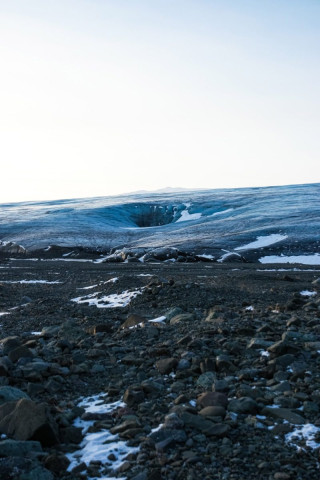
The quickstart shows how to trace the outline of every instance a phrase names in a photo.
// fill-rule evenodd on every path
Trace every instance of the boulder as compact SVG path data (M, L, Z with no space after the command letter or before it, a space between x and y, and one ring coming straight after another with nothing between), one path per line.
M21 390L17 388L9 386L3 386L1 387L0 388L0 406L8 402L13 402L23 398L27 399L31 398L25 393Z
M282 419L287 421L292 424L296 424L298 425L305 424L305 419L300 415L294 412L293 413L290 409L282 408L278 408L266 407L262 410L261 414L264 415Z
M30 349L22 345L12 350L8 353L8 356L11 362L15 363L21 358L33 358L33 355Z
M27 250L23 246L18 244L14 242L8 241L0 241L0 251L1 253L14 254L26 254Z
M57 427L49 412L47 405L43 403L38 404L26 398L23 398L15 402L6 403L0 406L0 432L17 440L37 440L44 446L50 446L58 443Z
M256 401L254 400L250 397L243 397L238 399L234 399L229 402L228 409L230 411L241 414L254 414L258 412L259 411L259 407Z
M9 439L7 439L0 442L0 457L24 457L30 454L38 455L42 455L43 451L40 442L36 441L20 441Z
M21 345L21 341L20 341L19 337L15 336L11 336L5 338L0 341L0 348L2 352L3 355L8 355L8 353Z

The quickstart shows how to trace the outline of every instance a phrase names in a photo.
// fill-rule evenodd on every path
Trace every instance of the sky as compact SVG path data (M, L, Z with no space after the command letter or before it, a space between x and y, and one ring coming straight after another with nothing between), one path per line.
M0 203L10 202L112 195L140 190L153 190L165 187L196 188L217 188L295 184L320 182L320 4L319 0L6 0L0 0Z

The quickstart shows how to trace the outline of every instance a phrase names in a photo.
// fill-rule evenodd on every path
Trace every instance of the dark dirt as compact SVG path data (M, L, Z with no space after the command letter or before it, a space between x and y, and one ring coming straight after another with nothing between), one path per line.
M102 475L140 480L179 479L318 479L319 475L320 448L311 449L301 440L299 450L285 442L285 435L294 429L290 415L299 413L305 423L320 426L320 318L319 283L312 283L320 277L320 267L248 264L166 263L152 264L99 264L88 262L4 260L0 264L0 312L10 314L0 316L0 339L16 335L19 343L31 350L33 358L10 361L0 377L0 385L16 387L27 393L34 402L46 402L59 432L59 443L49 448L42 442L44 457L37 461L45 473L48 469L55 479L78 479L97 478ZM122 435L141 450L130 456L119 472L112 472L107 465L91 465L78 472L67 473L64 454L76 449L74 438L65 432L72 427L72 414L80 397L105 392L107 401L117 400L126 395L128 408L136 423ZM127 306L120 308L99 308L70 300L99 292L98 298L137 289L142 291ZM214 391L225 395L227 409L206 415L200 403L193 407L189 402L204 393ZM30 374L31 363L40 359L51 364L45 373ZM120 328L132 313L145 318L137 328ZM285 418L275 418L264 407L286 408ZM151 429L165 423L165 427L159 438L150 437ZM238 404L232 408L231 400L247 398L243 413ZM45 280L56 284L8 283L22 281ZM151 324L148 320L167 315L166 322ZM315 296L305 297L299 293L304 290L315 291ZM176 440L173 433L177 431L183 432L184 441ZM177 313L189 314L180 318L167 312L175 308ZM112 426L120 424L124 418L113 416ZM28 463L20 472L31 471ZM60 327L47 333L46 327ZM8 355L2 350L0 362ZM269 348L269 357L260 354ZM94 428L100 429L98 417ZM116 277L116 282L104 283ZM204 417L209 424L200 423ZM59 460L50 461L50 455ZM98 285L90 290L83 288Z

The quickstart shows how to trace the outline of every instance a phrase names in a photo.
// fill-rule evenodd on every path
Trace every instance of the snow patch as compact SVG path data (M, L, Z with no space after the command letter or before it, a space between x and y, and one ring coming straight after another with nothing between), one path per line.
M276 255L261 257L258 261L263 264L276 263L298 263L306 265L320 265L320 254L316 253L312 255L287 256L282 255L280 256L276 256Z
M315 425L311 424L305 424L305 425L297 427L294 431L289 433L285 435L286 442L299 448L296 444L297 441L305 440L306 445L312 449L316 449L320 448L320 441L315 441L316 435L319 439L320 427L316 427Z
M161 323L166 321L166 316L162 316L158 317L154 319L149 320L149 323Z
M300 295L309 297L317 295L317 292L313 291L304 290L300 292Z
M9 312L0 312L0 316L8 315L11 313Z
M188 208L192 205L189 203L187 203L183 205L185 205L186 209L181 211L180 214L181 214L180 218L174 223L189 221L200 219L202 216L202 214L200 213L196 213L190 214L188 210Z
M284 240L289 237L287 235L275 234L270 234L272 235L265 236L261 236L257 237L256 241L250 243L243 246L241 246L234 249L238 251L247 250L266 247L276 243L280 241Z
M95 306L98 308L112 308L125 307L137 296L142 293L143 288L131 291L127 290L119 294L112 294L99 298L98 295L102 292L96 292L92 294L84 296L71 299L71 301L75 302L79 304L86 304L89 306Z
M80 450L74 452L66 455L71 462L67 470L69 472L78 465L83 462L88 465L92 462L101 462L104 466L108 467L113 471L117 470L124 462L128 455L139 451L139 447L131 447L127 445L125 441L119 440L118 435L111 434L109 430L103 429L98 432L88 433L89 428L94 424L94 421L86 421L82 420L78 416L73 425L82 428L82 432L85 436L80 446ZM83 398L78 405L84 407L87 413L110 413L118 408L126 405L121 401L110 403L104 403L104 394L99 394L94 396ZM115 456L115 460L108 460L111 454ZM111 477L98 477L110 480Z
M9 281L3 281L2 279L1 283L12 284L60 284L64 282L58 281L38 280L27 280Z

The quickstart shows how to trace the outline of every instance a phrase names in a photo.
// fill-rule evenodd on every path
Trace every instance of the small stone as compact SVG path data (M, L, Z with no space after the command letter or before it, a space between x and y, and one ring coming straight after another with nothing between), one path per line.
M171 358L165 358L160 360L156 362L156 368L158 369L159 373L164 375L169 373L177 367L178 363L177 359L173 357L169 357Z
M243 397L238 399L234 399L230 401L228 406L228 410L236 413L245 414L249 413L250 414L254 414L258 412L259 411L259 407L256 401L249 397Z
M197 383L197 385L207 390L211 390L212 388L213 383L216 379L216 375L214 372L208 371L199 376L196 383Z
M218 392L208 392L201 394L197 399L197 404L203 408L205 407L218 406L223 407L227 407L228 403L228 399L226 395L222 393Z

